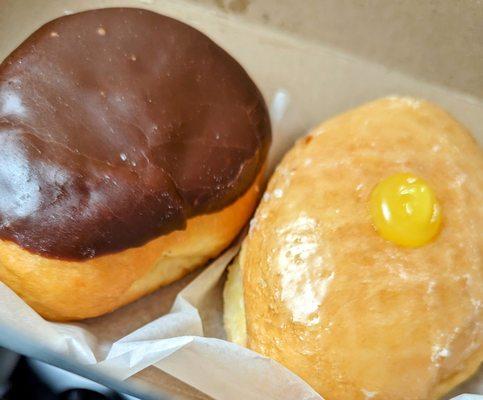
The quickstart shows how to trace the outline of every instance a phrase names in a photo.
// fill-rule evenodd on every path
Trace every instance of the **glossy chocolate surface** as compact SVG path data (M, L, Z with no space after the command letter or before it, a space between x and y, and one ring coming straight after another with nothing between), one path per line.
M263 97L241 66L223 50L200 32L178 21L145 10L116 8L91 11L62 17L44 25L15 50L0 66L0 238L13 241L28 250L49 257L80 260L140 245L159 236L185 227L187 218L221 209L234 201L250 187L265 160L270 140L270 123Z

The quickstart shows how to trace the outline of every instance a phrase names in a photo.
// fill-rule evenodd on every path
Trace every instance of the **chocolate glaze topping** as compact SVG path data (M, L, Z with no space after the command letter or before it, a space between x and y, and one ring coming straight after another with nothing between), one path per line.
M222 209L233 202L250 187L265 160L270 140L269 117L261 94L240 65L214 42L196 30L176 20L141 9L116 8L90 11L62 17L44 25L15 50L0 66L0 238L13 241L28 250L49 257L80 260L141 245L159 236L185 227L187 218Z

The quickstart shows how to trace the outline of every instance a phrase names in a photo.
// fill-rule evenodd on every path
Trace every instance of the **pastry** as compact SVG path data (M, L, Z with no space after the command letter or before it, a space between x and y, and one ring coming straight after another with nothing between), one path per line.
M225 325L229 339L276 360L300 376L327 400L358 399L386 399L397 400L436 399L473 374L483 360L483 338L481 304L483 297L483 154L470 133L442 109L428 102L405 98L392 97L375 101L325 122L299 141L278 166L257 210L238 260L231 266L225 290Z
M269 117L262 95L242 67L229 55L203 34L181 22L149 11L129 8L108 8L64 16L43 25L4 60L0 68L0 279L43 316L52 320L73 320L101 315L175 280L219 254L235 237L251 215L258 197L258 189L271 137Z

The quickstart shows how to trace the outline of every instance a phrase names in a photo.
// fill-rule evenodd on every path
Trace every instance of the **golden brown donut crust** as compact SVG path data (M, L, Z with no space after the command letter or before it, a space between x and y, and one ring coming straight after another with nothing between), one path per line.
M198 216L188 220L186 229L162 236L142 246L83 261L71 261L51 259L28 252L12 242L0 240L0 280L10 287L41 315L50 320L60 321L81 319L98 316L111 311L180 278L217 255L231 243L252 214L258 199L263 172L261 172L255 181L243 196L230 205L215 213Z
M327 400L357 399L435 399L474 373L482 361L483 237L483 155L468 131L443 110L427 102L403 98L387 98L376 101L334 118L316 128L287 154L273 176L253 221L251 230L243 245L240 260L242 268L249 347L280 362L302 377ZM372 225L367 200L375 185L387 176L408 170L426 180L434 190L443 210L443 227L439 235L431 244L415 249L401 248L379 236Z

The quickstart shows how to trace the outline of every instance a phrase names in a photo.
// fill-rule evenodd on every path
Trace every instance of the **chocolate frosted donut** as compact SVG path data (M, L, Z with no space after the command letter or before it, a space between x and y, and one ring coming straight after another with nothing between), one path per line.
M181 22L146 10L123 8L112 8L84 12L59 18L44 25L15 50L0 66L0 238L12 241L35 253L56 258L80 260L141 245L161 235L184 228L188 218L222 209L235 201L252 185L265 159L270 139L270 123L262 95L241 66L221 48L203 34Z
M269 117L261 94L242 67L229 55L203 34L179 21L145 10L126 8L112 8L84 12L59 18L44 25L19 46L0 66L0 278L46 318L60 320L92 317L114 309L182 276L221 252L235 237L251 215L257 201L261 177L271 137Z

